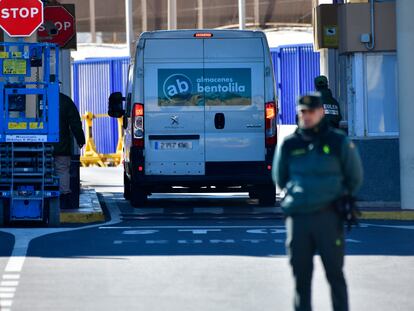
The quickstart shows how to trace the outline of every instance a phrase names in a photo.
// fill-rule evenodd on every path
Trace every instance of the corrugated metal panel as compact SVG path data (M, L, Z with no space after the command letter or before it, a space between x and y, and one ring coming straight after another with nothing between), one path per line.
M295 120L296 112L295 107L298 96L314 90L313 82L315 77L320 74L319 61L319 53L314 52L311 44L302 45L284 46L271 50L274 66L275 74L278 82L277 89L279 101L280 111L279 119L281 124L295 124Z
M129 64L129 58L115 58L111 59L94 59L82 61L77 61L73 63L73 72L74 100L78 107L81 114L89 111L95 114L102 114L107 113L107 104L108 98L111 93L116 91L123 92L126 88L127 69ZM118 138L117 127L117 120L110 118L99 118L94 120L93 131L93 136L99 153L111 153L115 152Z

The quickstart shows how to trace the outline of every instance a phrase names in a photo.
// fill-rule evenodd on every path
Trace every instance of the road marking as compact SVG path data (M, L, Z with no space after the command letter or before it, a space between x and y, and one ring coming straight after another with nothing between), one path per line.
M8 233L13 235L15 239L13 250L5 269L5 273L3 277L3 280L0 284L0 293L13 293L13 296L19 284L20 275L16 273L20 273L23 267L29 246L30 242L34 239L43 236L55 233L59 233L83 230L100 227L102 224L94 224L92 225L85 226L78 228L58 228L50 229L38 228L27 230L28 229L12 228L0 228L0 232ZM105 225L115 225L121 223L120 211L115 203L108 202L107 206L112 219ZM5 300L0 297L0 311L11 311L11 307L13 303L13 297Z
M167 240L145 240L145 244L167 244L170 242Z
M18 286L19 282L20 281L2 281L0 284L1 287L11 287Z
M273 234L286 233L286 229L270 229L270 231L267 229L251 229L246 231L247 233L256 234Z
M361 243L361 241L360 240L352 239L345 239L346 242L351 243Z
M125 230L127 231L123 231L122 234L127 235L147 235L157 233L160 231L158 230Z
M7 298L8 299L13 299L15 294L13 293L1 293L0 291L0 298L3 299Z
M13 272L20 273L22 269L25 259L25 257L23 256L18 256L14 257L11 257L9 260L5 269L5 272L9 273Z
M182 232L190 232L194 234L207 234L209 232L220 232L223 230L219 229L180 229L177 231Z
M15 292L16 290L16 288L14 287L0 287L0 293L6 293Z
M387 228L397 229L401 229L414 230L414 225L388 225L370 224L364 224L364 226L369 227Z
M12 300L0 300L0 307L11 307L13 302ZM3 310L5 309L0 309Z
M126 229L149 229L147 230L156 229L258 229L263 228L268 229L281 228L285 228L285 226L281 225L254 226L248 225L235 226L227 225L217 225L213 226L100 226L99 229L104 230L119 230Z
M15 280L20 278L20 275L16 274L5 274L4 276L3 274L3 279L8 280Z

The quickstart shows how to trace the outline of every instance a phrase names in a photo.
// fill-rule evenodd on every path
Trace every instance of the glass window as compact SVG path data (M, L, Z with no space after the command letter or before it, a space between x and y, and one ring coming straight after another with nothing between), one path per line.
M399 133L398 118L398 105L397 62L395 54L381 54L370 54L366 55L366 66L365 70L366 74L366 122L368 135L395 135Z

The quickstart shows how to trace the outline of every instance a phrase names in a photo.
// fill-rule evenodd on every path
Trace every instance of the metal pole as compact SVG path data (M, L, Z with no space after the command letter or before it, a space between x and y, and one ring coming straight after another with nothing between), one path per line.
M259 28L260 26L260 1L258 0L254 0L254 22L256 27Z
M147 0L141 0L141 7L142 25L142 32L144 32L148 30L147 15L148 14L147 9Z
M245 15L245 0L239 0L238 4L239 18L239 29L243 30L244 29L245 29L246 16Z
M132 44L134 40L133 22L132 9L132 0L125 0L125 6L126 26L126 43L128 52L128 56L132 55L131 54Z
M61 49L59 52L60 58L59 67L59 81L62 83L60 89L61 92L70 97L72 97L72 81L71 60L71 54L69 49Z
M397 40L397 49L399 94L398 98L399 102L400 136L400 163L401 197L401 207L404 209L414 209L414 193L413 189L414 181L414 145L412 142L412 134L414 131L414 124L411 117L414 115L414 107L412 97L412 74L414 71L414 60L411 53L414 49L414 20L411 13L414 12L414 1L410 0L396 0Z
M96 24L95 5L95 0L89 0L90 22L91 41L92 43L96 43Z
M168 30L173 30L177 29L177 4L176 0L168 0Z
M199 29L203 29L204 27L204 19L203 0L198 0L198 27Z

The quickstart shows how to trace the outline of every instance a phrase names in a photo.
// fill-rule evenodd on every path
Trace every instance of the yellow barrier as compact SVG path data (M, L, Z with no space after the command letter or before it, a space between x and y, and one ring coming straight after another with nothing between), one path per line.
M93 136L92 132L93 122L94 119L99 118L110 117L106 114L94 114L91 112L86 112L81 118L86 121L86 142L84 154L82 155L80 160L83 167L86 167L96 165L101 167L114 166L119 166L122 160L123 144L123 137L124 133L123 128L123 118L118 118L118 139L116 153L108 154L103 154L98 152Z

